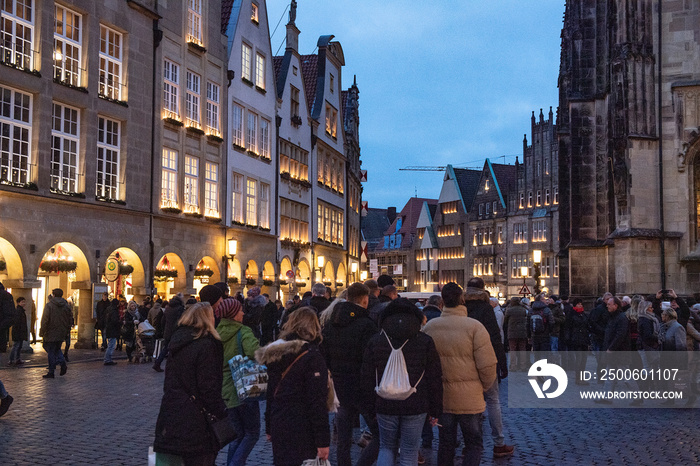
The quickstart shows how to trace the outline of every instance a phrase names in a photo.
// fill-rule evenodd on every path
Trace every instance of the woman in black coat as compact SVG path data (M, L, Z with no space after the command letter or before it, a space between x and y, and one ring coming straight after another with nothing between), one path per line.
M433 340L430 336L421 331L423 314L416 306L406 299L400 298L389 303L380 316L381 332L370 339L365 351L362 369L362 395L365 401L365 412L376 413L380 432L380 449L377 465L394 465L400 445L402 464L417 464L422 429L427 415L433 418L432 424L436 425L438 416L442 413L443 393L441 361ZM411 386L416 391L403 400L382 398L381 393L375 393L375 387L382 378L392 350L401 348L403 354Z
M179 320L179 325L172 335L169 346L170 356L165 372L164 393L156 425L154 448L160 459L169 463L181 460L186 465L208 466L214 464L219 450L219 444L208 426L202 407L216 418L221 419L227 416L226 409L221 390L223 379L221 368L223 357L223 346L214 326L214 313L209 303L199 303L190 307Z
M308 459L327 459L329 454L330 436L327 405L328 389L328 371L324 360L318 348L318 344L321 338L321 329L315 310L304 306L291 314L283 329L280 339L258 350L255 355L259 363L267 365L268 371L267 402L265 416L265 425L267 437L272 443L273 461L276 466L298 466Z

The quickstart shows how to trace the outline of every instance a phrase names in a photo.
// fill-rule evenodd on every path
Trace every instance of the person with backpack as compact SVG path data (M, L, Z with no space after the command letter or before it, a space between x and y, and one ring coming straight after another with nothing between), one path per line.
M389 303L380 316L381 332L373 336L365 350L362 369L362 392L365 399L365 412L376 414L379 427L380 445L377 466L394 466L399 447L401 451L399 465L406 466L417 464L422 430L427 414L432 418L432 425L437 424L437 418L442 412L443 390L440 358L432 338L420 331L423 318L422 312L408 300L400 298Z
M351 285L348 289L348 301L339 303L335 308L329 321L323 329L323 340L320 348L332 376L340 406L336 415L337 434L337 460L339 466L348 466L352 465L351 452L353 429L362 410L361 387L361 372L364 354L368 342L379 331L376 325L370 317L367 308L369 297L369 288L360 282ZM379 431L371 416L365 416L374 438L363 451L359 464L372 464L378 452Z
M553 317L549 308L545 301L544 295L539 295L533 303L531 311L528 317L528 337L532 342L533 351L535 352L535 362L543 357L541 352L545 352L550 350L551 346L550 334L553 323Z
M444 303L444 307L440 317L433 319L426 324L424 331L428 336L432 337L441 362L443 387L443 402L442 413L439 417L439 444L437 465L454 465L455 449L457 445L457 428L460 427L464 438L463 465L479 465L483 452L483 418L486 407L484 395L496 381L497 358L492 345L490 336L483 324L470 317L464 303L462 288L454 282L449 282L443 286L441 293Z

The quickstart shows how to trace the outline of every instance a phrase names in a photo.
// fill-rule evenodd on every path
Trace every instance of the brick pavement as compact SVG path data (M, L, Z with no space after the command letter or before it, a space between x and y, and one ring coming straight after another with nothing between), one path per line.
M153 371L149 364L131 365L122 360L115 367L105 367L98 361L70 362L67 376L49 380L40 378L45 370L43 366L0 370L0 377L15 401L8 413L0 419L0 465L145 465L148 448L153 442L153 432L162 393L163 375ZM502 389L504 424L507 442L516 444L516 454L512 459L494 460L490 457L492 445L488 423L484 424L485 454L483 464L505 465L618 464L687 464L700 462L700 451L695 447L694 437L700 417L696 410L672 409L658 410L648 409L534 410L506 408L507 384L504 380ZM254 466L271 465L271 446L261 438L247 463ZM428 452L429 464L436 464L437 440L432 452ZM225 451L219 455L217 464L225 465ZM354 456L361 450L354 446ZM95 357L100 358L99 352L93 351ZM2 355L2 360L7 362L7 355Z

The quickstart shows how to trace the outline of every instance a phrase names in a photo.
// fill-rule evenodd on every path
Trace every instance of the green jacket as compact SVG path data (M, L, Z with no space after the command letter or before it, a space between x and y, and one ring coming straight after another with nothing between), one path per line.
M224 347L223 374L222 396L226 404L227 408L233 408L240 405L236 389L232 377L228 361L235 356L240 354L248 357L253 360L255 356L255 352L259 347L259 343L257 339L250 328L236 321L223 318L216 329L220 336ZM238 341L238 333L241 332L241 339L242 353Z

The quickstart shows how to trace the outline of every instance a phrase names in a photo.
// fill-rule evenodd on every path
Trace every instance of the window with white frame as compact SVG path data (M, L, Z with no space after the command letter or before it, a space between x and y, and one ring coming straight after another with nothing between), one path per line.
M187 86L186 97L186 125L192 127L201 128L200 119L200 94L201 88L200 86L201 80L200 76L187 70L186 77Z
M232 176L232 217L233 221L239 224L244 224L244 198L243 196L244 176L234 172Z
M497 242L498 244L502 244L503 242L503 228L502 226L498 226L497 229Z
M73 193L77 193L78 185L79 129L79 113L78 109L53 102L51 170L51 189Z
M231 136L233 145L244 149L243 129L244 119L243 121L244 110L242 106L235 104L232 104L231 125L232 131Z
M220 90L220 86L211 82L207 82L207 94L206 115L207 134L216 136L220 136L219 122L220 118L219 115L220 103L219 98Z
M121 79L122 63L122 43L123 35L101 24L100 29L99 75L99 95L119 101L123 100L122 93Z
M161 205L162 208L179 208L178 203L178 152L171 149L164 148L162 158Z
M256 190L256 180L248 178L246 185L246 224L254 226L258 225L257 218Z
M260 151L259 155L269 160L271 159L270 150L270 122L264 118L260 118L260 126L258 134L259 138L258 143L259 151Z
M97 149L96 196L101 198L114 200L119 199L118 181L119 177L120 153L120 123L114 120L100 116L98 119L98 132Z
M30 181L30 173L32 96L0 85L0 182L26 184Z
M187 41L200 45L202 45L202 7L201 0L188 0L187 35Z
M513 243L518 244L527 242L526 233L526 223L517 223L513 225Z
M247 118L247 126L246 149L251 152L258 154L257 149L257 144L256 140L257 132L257 116L255 113L248 111Z
M337 110L330 104L326 102L326 114L325 119L326 129L326 133L330 136L334 138L337 136Z
M72 86L81 87L81 62L82 36L81 32L82 28L82 16L71 10L57 4L55 5L54 28L54 48L53 52L54 72L54 79Z
M289 142L281 139L280 142L280 174L284 173L288 173L290 177L297 180L308 181L309 177L308 156L308 152Z
M210 162L206 162L205 167L205 216L213 218L220 218L218 207L218 165Z
M532 231L533 229L532 240L534 242L542 242L547 241L547 224L546 220L532 221Z
M488 203L488 201L485 205L485 215L488 216L490 215L490 211L491 203Z
M520 193L519 196L519 209L523 209L524 207L524 193Z
M193 156L185 155L184 184L184 212L189 213L199 213L199 200L198 196L199 192L199 186L198 182L199 172L199 159Z
M553 190L553 204L556 205L559 203L559 194L558 187L554 187Z
M265 58L262 54L258 53L256 55L255 80L256 86L262 89L266 89L265 76Z
M244 43L242 45L242 51L241 62L242 70L241 75L242 79L252 84L252 47Z
M308 206L289 200L280 198L280 238L303 242L309 242L309 237L308 229L309 227L309 218Z
M537 190L536 193L536 206L541 206L542 196L542 192L541 190Z
M163 105L164 113L163 118L173 118L179 121L179 65L176 64L168 60L164 60L164 100Z
M533 195L532 191L529 191L528 194L528 202L527 207L530 208L532 207Z
M290 117L293 119L296 117L299 117L300 113L299 112L300 105L299 107L300 92L297 88L290 84L290 92L291 98L290 113L291 113ZM292 123L296 124L293 120L292 122Z
M34 70L34 53L33 49L34 9L32 0L5 0L0 3L2 25L0 33L2 40L0 40L0 49L3 63L27 70Z
M260 183L260 190L259 221L259 227L267 229L271 228L270 227L270 185L268 184Z

